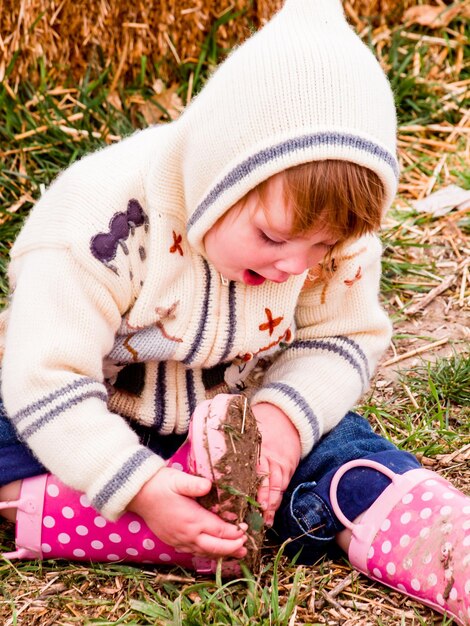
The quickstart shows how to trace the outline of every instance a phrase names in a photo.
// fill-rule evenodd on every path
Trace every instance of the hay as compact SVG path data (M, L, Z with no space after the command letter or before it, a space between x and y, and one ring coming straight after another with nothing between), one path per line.
M216 21L220 21L216 34L216 43L223 48L228 48L246 38L253 28L258 28L282 6L283 0L255 0L251 2L240 0L189 0L182 2L171 0L154 2L115 0L0 0L0 81L8 74L9 83L14 85L27 74L35 82L39 82L38 59L43 57L47 73L61 84L69 76L78 81L88 67L103 68L109 65L118 78L134 79L140 71L142 57L147 57L149 67L158 63L160 78L171 83L175 78L176 67L182 63L196 62L201 53L201 48ZM345 10L355 26L365 25L363 17L377 22L399 19L407 7L417 4L417 0L345 0Z

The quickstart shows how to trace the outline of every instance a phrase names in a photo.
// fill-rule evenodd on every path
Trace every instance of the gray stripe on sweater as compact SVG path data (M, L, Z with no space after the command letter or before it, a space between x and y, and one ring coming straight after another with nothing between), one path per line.
M270 383L262 387L265 389L273 389L282 393L295 403L298 408L304 413L312 430L315 444L320 438L320 432L318 419L311 407L297 390L290 386L284 383Z
M121 468L93 499L91 503L93 507L98 510L101 510L109 501L126 483L132 475L134 473L144 464L147 459L155 454L150 450L145 448L141 448L136 452L125 462Z
M204 339L205 330L208 319L208 315L211 291L211 272L208 264L206 260L202 259L204 264L205 282L205 295L201 315L197 332L193 343L189 352L182 362L187 365L191 364L192 361L196 355Z
M334 353L341 357L349 363L358 374L361 380L362 388L364 390L368 383L365 376L360 362L348 351L333 341L329 340L295 340L288 349L296 349L319 350Z
M105 391L92 390L78 395L59 405L43 415L23 430L18 429L23 439L27 439L36 433L60 414L90 398L95 398L107 402L108 397Z
M40 400L33 403L27 406L13 415L10 419L16 426L24 419L32 415L58 398L65 396L78 389L81 387L93 384L102 385L94 379L83 377L72 382Z
M233 347L236 325L236 284L234 281L230 281L228 290L229 310L228 323L227 336L227 340L225 349L219 361L224 361L230 353Z
M353 348L361 358L363 362L366 378L368 382L371 376L370 372L369 363L366 355L358 343L354 341L350 338L346 336L335 336L334 339L337 339L347 344Z
M386 163L392 170L397 180L398 178L399 170L396 158L387 150L375 143L353 134L336 132L318 132L290 139L264 149L248 158L237 166L222 179L209 193L198 206L188 221L187 229L189 231L221 194L238 183L258 168L285 155L318 146L329 146L354 148L374 156Z
M156 380L154 401L155 413L154 425L158 431L161 428L165 421L166 409L165 405L166 397L166 362L159 362L157 369L157 376Z
M186 372L186 381L188 404L188 409L189 417L191 417L196 408L197 404L195 387L194 374L193 370L188 369Z

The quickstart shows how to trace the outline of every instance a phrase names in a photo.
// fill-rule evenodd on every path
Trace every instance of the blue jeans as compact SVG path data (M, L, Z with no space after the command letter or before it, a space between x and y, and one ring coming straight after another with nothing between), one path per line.
M412 455L397 449L391 442L373 432L366 419L350 411L334 429L324 436L307 457L302 460L289 485L276 516L273 532L279 541L291 540L286 547L286 553L292 556L300 553L299 562L307 564L315 562L322 554L335 552L334 537L343 527L332 511L329 495L329 486L333 475L340 466L351 460L363 458L373 459L401 474L420 465ZM0 485L46 472L46 470L26 446L18 438L7 417L0 398ZM345 474L338 487L338 500L345 515L352 520L367 509L391 481L382 474L370 468L357 468ZM169 458L184 441L185 436L158 436L152 429L133 425L143 444L165 458Z

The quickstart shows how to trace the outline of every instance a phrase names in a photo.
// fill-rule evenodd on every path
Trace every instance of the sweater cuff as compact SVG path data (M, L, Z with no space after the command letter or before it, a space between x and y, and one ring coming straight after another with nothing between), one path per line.
M320 425L320 421L305 398L301 395L297 389L285 383L279 382L274 382L266 385L256 392L251 401L251 406L266 402L274 405L283 411L289 418L298 431L301 444L301 454L303 459L309 453L322 436L323 430Z
M113 464L113 471L103 472L87 494L92 506L110 521L116 521L125 511L127 506L147 481L155 475L157 471L166 465L165 461L146 447L138 445L133 449L127 449L125 457L116 459L116 463Z

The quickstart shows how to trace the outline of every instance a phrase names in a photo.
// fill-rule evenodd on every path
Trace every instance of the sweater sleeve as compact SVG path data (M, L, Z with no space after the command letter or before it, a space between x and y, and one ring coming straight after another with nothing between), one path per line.
M354 405L368 388L370 378L391 337L391 324L379 301L379 285L381 269L381 246L378 238L370 236L362 238L343 251L333 264L334 273L324 281L318 280L308 287L308 282L301 292L296 311L297 334L293 342L273 363L264 378L263 385L253 398L252 403L268 402L277 406L287 414L299 431L302 447L302 455L306 455L324 434L333 428Z
M110 519L116 519L144 484L165 462L140 443L137 436L122 417L109 411L102 367L103 358L110 350L121 319L121 311L110 290L84 269L67 249L43 247L29 252L12 262L11 272L14 291L9 312L2 371L2 393L6 409L21 438L45 466L65 483L87 494L94 507Z

